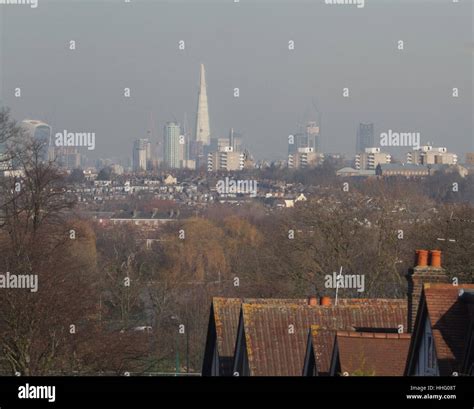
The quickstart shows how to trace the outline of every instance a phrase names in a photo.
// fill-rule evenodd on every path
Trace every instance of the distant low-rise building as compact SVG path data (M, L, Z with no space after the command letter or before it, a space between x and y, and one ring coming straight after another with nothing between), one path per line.
M391 163L391 155L387 153L381 151L380 147L373 147L369 148L366 148L364 152L357 154L355 158L355 169L375 170L378 164L387 164Z
M243 170L245 163L245 157L243 153L238 152L234 152L231 147L227 147L228 149L223 150L209 153L208 156L207 171L212 172L221 170L228 171L232 171Z
M323 162L324 158L323 153L315 152L314 148L298 148L297 151L288 155L288 168L293 169L299 169L310 168L315 167L319 165Z
M465 160L465 164L470 165L474 165L474 152L469 152L471 153L466 153Z
M169 186L170 185L176 185L177 183L177 178L172 176L173 175L169 174L164 178L163 182L164 184Z
M458 161L458 158L456 154L448 152L448 149L445 147L434 147L431 145L426 145L415 149L412 151L407 153L407 164L432 165L439 165L443 164L448 165L456 165Z
M416 177L422 177L430 175L430 168L426 166L414 164L385 164L380 166L381 176L393 176Z
M368 177L377 175L375 170L355 169L351 167L346 167L336 171L336 175L340 177Z

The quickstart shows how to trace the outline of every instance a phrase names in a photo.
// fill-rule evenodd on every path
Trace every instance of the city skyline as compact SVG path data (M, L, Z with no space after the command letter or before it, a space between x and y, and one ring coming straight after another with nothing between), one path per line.
M283 395L298 407L314 406L315 397L336 407L447 407L473 407L468 378L474 373L474 0L0 0L0 378L0 407L67 407L148 407L152 395L177 407L241 407L261 405L273 409L283 406ZM232 387L206 387L206 378L218 376Z
M366 5L363 9L325 6L323 2L283 2L272 8L271 16L264 4L248 3L218 5L204 2L198 8L190 2L173 5L153 4L137 1L130 5L118 4L63 4L50 0L37 9L21 8L2 8L3 21L1 33L10 32L15 27L25 33L24 39L3 36L0 47L2 57L0 99L16 118L38 118L57 129L92 130L97 134L97 149L87 153L94 157L112 156L118 158L128 156L133 140L147 136L150 115L160 131L166 123L187 114L194 118L196 114L196 95L199 91L196 68L205 63L209 86L206 95L211 102L212 138L224 137L231 127L243 134L245 143L257 159L280 160L286 157L288 136L308 121L318 120L313 104L316 99L322 118L322 141L325 152L339 152L353 155L358 123L375 123L375 140L384 132L419 132L423 143L431 142L460 154L474 150L472 130L472 43L469 16L472 6L467 1L454 6L435 0L430 8L404 2ZM143 22L145 31L122 34L113 27L101 33L101 14L112 13L118 24ZM314 42L340 19L347 21L347 27L331 36L331 42ZM447 16L457 22L447 34L437 30ZM378 37L364 21L375 18L384 29ZM417 28L415 15L426 13L423 33ZM348 34L356 29L360 38L347 49ZM288 29L283 22L297 15L302 23ZM32 55L38 63L35 70L17 69L26 66ZM399 37L404 38L405 48L403 52L396 48ZM407 149L394 148L395 156L403 157ZM260 24L267 24L268 30L261 35L259 30ZM185 22L176 28L171 23L178 18ZM451 94L454 86L460 90L456 100ZM69 41L77 42L75 51L69 50ZM236 29L226 24L230 17L237 25ZM349 88L349 98L342 97L344 87ZM87 28L77 23L82 19L88 19ZM389 15L402 24L392 26ZM13 94L17 87L21 88L21 98ZM130 90L130 98L123 97L125 87ZM295 50L289 50L288 41L294 41ZM436 57L440 52L446 57L441 62ZM36 50L39 44L45 44L40 54ZM382 59L388 63L382 66L375 62ZM244 24L249 29L244 32L238 28ZM238 99L233 95L236 88L240 90ZM65 29L57 25L62 20ZM307 27L316 22L312 30Z

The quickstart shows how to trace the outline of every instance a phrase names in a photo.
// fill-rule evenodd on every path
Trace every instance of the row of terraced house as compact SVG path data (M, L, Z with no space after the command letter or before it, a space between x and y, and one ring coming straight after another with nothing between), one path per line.
M441 265L441 251L418 250L416 266L407 273L408 290L406 299L339 299L337 303L329 297L301 299L256 299L214 298L211 306L202 372L203 376L428 376L474 376L474 284L452 283Z

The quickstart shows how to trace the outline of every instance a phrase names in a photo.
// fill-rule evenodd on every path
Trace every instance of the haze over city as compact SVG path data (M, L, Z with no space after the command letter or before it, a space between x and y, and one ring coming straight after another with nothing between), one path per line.
M45 401L57 408L146 408L166 401L170 408L245 408L278 409L291 400L291 407L376 408L473 408L472 377L474 373L474 0L0 0L0 408L41 407Z
M0 53L1 105L11 107L14 118L43 120L52 126L55 133L65 129L96 133L96 147L91 156L129 157L132 144L136 138L159 137L167 121L187 122L194 136L200 63L206 65L211 134L215 138L228 136L230 127L243 134L244 143L257 159L281 159L286 157L288 136L296 131L297 125L316 118L316 109L321 113L321 150L354 154L356 132L359 122L375 123L375 139L388 130L421 133L421 144L431 142L461 155L474 149L472 125L472 3L435 1L366 1L364 7L327 5L322 1L244 1L238 3L218 1L106 1L43 1L34 9L27 6L0 8ZM14 96L15 87L22 87L21 99ZM406 150L392 150L394 156L403 157ZM122 97L126 86L131 90L131 98ZM454 99L451 94L454 87L459 88L459 97ZM70 40L76 41L76 51L69 50ZM398 40L404 40L404 50L397 49ZM342 97L345 86L350 90L349 98ZM185 50L179 50L178 43L185 40ZM239 99L233 96L236 86L240 91ZM288 41L294 41L294 50L289 50ZM440 29L449 21L449 30Z

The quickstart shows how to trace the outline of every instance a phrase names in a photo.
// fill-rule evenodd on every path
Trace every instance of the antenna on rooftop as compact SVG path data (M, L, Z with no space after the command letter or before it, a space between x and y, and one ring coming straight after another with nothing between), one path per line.
M339 274L336 278L336 289L335 304L337 307L338 301L338 295L339 283L339 279L342 278L342 267L341 265Z

